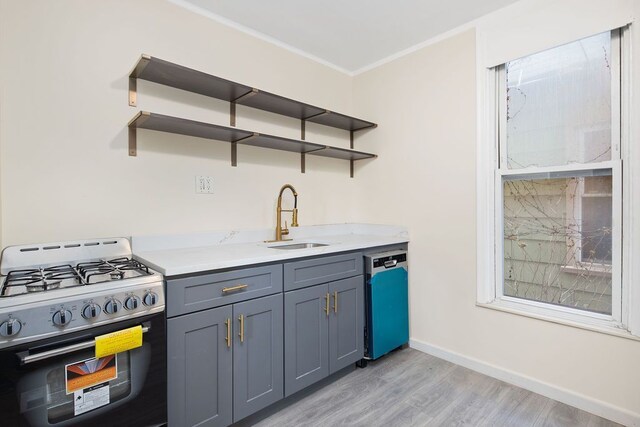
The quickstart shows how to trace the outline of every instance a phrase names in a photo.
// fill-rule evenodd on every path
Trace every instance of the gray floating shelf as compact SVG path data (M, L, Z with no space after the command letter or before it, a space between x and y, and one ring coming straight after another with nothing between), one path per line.
M374 128L378 125L366 121L330 111L325 111L327 112L307 119L307 121L331 127L349 130L353 132L369 128Z
M359 130L376 127L375 123L342 114L254 88L160 59L146 55L142 56L130 74L130 105L136 106L136 88L135 79L142 79L188 91L294 118L354 132Z
M246 145L292 152L301 153L310 153L319 150L325 149L324 145L317 144L305 141L296 140L270 135L255 133L255 137L244 140L239 143Z
M130 78L136 79L137 78L207 96L228 101L232 101L252 91L251 87L243 85L195 70L157 58L143 54L133 70L130 74Z
M357 161L377 157L377 155L369 153L329 146L325 146L325 148L321 150L309 152L308 154L311 155L340 159Z
M235 142L252 136L253 132L246 131L234 128L201 122L142 111L137 114L128 124L129 128L144 129L160 131L170 133L217 140L228 142Z
M232 143L232 165L236 163L235 145L240 144L272 149L349 160L359 160L378 157L374 154L367 153L309 142L243 130L237 128L218 125L154 113L141 111L128 123L129 133L129 155L136 156L136 129L145 129L222 141Z

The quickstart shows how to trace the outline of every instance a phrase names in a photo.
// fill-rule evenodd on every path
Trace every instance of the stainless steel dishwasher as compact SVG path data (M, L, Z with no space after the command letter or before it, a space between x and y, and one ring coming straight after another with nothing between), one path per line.
M367 254L365 258L366 277L365 292L366 317L365 336L365 358L360 366L366 365L366 360L374 360L409 342L408 282L408 266L406 249L393 251Z

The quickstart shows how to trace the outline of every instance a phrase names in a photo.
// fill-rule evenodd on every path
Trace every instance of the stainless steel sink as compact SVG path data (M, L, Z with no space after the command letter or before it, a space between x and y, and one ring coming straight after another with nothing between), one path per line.
M284 244L280 245L268 246L269 248L276 249L288 250L301 249L305 249L319 247L328 246L328 244L316 243L309 242L305 243L296 243Z

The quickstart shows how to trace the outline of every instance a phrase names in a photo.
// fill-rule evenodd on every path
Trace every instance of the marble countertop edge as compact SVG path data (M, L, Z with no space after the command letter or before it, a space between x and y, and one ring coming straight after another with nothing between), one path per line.
M200 239L193 235L189 235L177 244L181 237L167 236L175 242L163 242L161 236L153 236L149 241L139 240L144 238L133 238L134 246L133 251L136 258L150 267L166 276L173 276L232 268L342 252L372 248L409 242L408 234L405 227L360 224L340 224L336 226L320 226L311 233L292 233L292 241L266 243L262 238L247 242L243 241L250 236L243 236L239 239L232 238L236 233L221 242L215 239L211 242L212 233L206 238ZM284 244L314 242L328 245L312 248L282 250L270 247ZM252 236L264 235L263 229L256 232L250 232ZM215 238L225 233L215 233Z

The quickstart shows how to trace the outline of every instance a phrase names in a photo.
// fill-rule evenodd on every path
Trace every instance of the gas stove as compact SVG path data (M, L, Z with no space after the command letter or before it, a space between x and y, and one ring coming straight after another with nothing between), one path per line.
M3 251L0 263L0 348L142 316L164 310L163 276L132 257L130 241L125 238L116 238L6 247Z

